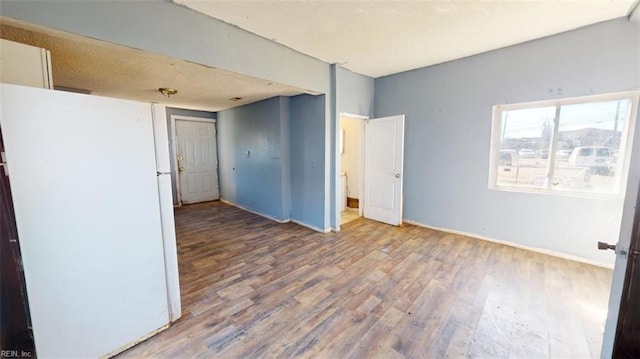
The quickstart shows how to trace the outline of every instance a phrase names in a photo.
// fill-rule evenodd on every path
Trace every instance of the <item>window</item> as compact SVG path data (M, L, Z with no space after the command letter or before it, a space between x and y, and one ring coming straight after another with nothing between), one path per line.
M490 174L489 187L493 189L590 196L617 197L621 195L628 171L633 128L638 104L638 91L531 103L494 106Z

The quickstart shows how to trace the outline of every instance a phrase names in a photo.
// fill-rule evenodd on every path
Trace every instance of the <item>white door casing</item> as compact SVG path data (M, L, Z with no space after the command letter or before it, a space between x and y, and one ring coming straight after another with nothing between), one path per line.
M396 226L402 224L403 166L404 136L404 115L367 120L365 124L365 132L364 139L365 151L364 156L365 168L364 173L365 177L364 184L364 217Z
M176 135L179 183L181 198L181 202L185 204L216 200L220 197L217 171L218 167L215 123L194 121L176 120Z

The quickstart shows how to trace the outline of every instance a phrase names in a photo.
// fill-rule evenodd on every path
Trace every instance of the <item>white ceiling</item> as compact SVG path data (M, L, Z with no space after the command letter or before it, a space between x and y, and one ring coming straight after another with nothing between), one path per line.
M554 0L524 1L513 0L457 1L329 1L325 0L281 1L275 0L235 1L172 0L177 3L239 27L326 62L342 64L345 68L374 78L456 59L520 43L596 23L628 15L636 0Z
M258 101L276 96L292 96L306 92L303 90L273 82L155 54L28 24L7 18L0 18L0 38L6 39L51 50L53 74L53 82L56 88L62 87L86 90L95 95L126 99L144 102L157 102L173 107L211 111L218 111ZM177 89L179 93L168 98L159 93L159 87L168 87ZM229 100L235 97L243 98L237 101Z

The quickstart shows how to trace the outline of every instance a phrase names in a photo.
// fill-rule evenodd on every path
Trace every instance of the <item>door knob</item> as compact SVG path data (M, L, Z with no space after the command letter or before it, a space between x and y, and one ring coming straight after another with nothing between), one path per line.
M598 249L601 250L607 250L609 249L614 251L616 250L616 246L615 245L611 245L607 243L603 242L598 242Z
M184 168L183 167L179 167L179 172L183 172L184 170Z
M400 174L399 173L395 175L395 178L400 178Z

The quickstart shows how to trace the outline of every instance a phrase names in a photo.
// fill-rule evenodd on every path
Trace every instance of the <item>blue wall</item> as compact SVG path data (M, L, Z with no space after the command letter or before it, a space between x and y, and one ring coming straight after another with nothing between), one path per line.
M228 110L218 112L218 147L221 199L228 201L279 220L286 220L290 219L289 191L289 155L288 120L289 99L284 97L275 97L270 99Z
M339 66L336 69L336 97L338 113L346 113L358 115L368 116L372 117L374 113L374 79L370 77L352 72Z
M221 193L222 199L282 221L292 220L324 232L329 227L325 219L325 138L325 96L301 95L289 98L278 97L217 113L219 166Z
M550 89L562 89L562 98L637 89L640 85L640 37L637 25L623 18L534 41L451 62L376 79L375 84L375 117L406 113L404 217L427 225L455 230L529 246L562 252L604 263L613 263L613 254L595 250L597 240L616 243L619 234L623 200L601 200L526 193L505 192L488 189L489 154L493 105L551 99ZM635 163L628 180L638 184L640 163ZM639 147L640 135L635 135L635 148Z
M170 161L171 181L172 187L173 205L178 204L177 192L178 192L176 177L176 172L174 158L175 160L175 155L174 148L173 144L174 140L172 133L171 120L171 115L178 115L183 116L205 118L212 119L216 119L216 113L212 112L200 111L176 108L166 107L167 123L167 128L169 132L169 141Z
M300 95L291 98L290 109L291 171L291 219L308 225L322 231L329 230L328 223L325 219L326 201L327 195L325 191L326 184L325 168L324 164L326 159L325 133L326 129L325 114L325 96Z
M355 73L341 67L334 65L333 74L335 86L335 116L332 120L331 133L331 183L330 224L332 228L338 228L340 221L340 214L337 206L339 194L338 187L338 179L337 175L340 171L339 164L336 160L336 155L338 151L337 139L339 136L339 129L337 125L339 121L340 113L345 113L373 117L374 103L374 79L367 76Z

